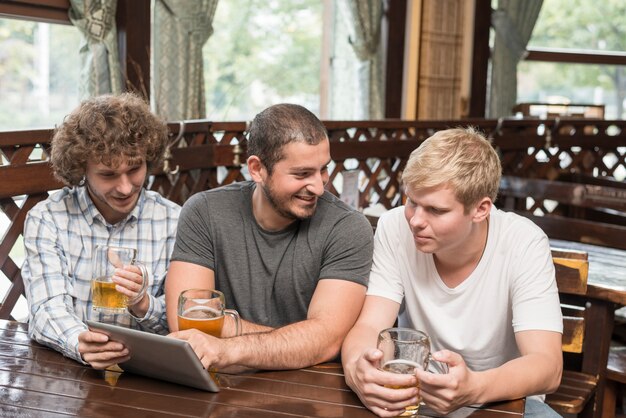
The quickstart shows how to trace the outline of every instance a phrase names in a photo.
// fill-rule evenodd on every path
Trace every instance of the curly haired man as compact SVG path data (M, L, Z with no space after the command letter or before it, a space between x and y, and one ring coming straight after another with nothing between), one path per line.
M67 186L30 210L25 221L24 234L26 257L22 272L29 309L29 336L38 342L51 347L69 357L100 369L125 360L129 352L123 344L109 340L106 335L88 330L83 320L94 319L158 333L167 333L163 288L163 284L173 247L180 206L145 188L150 171L161 164L167 140L167 125L153 113L142 99L129 92L116 96L100 96L83 101L53 133L50 159L55 176ZM148 277L143 277L135 266L125 266L112 277L118 291L137 301L122 314L107 314L94 311L91 304L92 254L97 245L137 248L137 261L147 266ZM137 293L143 280L148 280L146 294Z

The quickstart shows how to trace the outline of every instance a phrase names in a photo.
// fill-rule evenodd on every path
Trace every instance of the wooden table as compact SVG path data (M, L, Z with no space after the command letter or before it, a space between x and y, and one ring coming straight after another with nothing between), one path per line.
M622 306L626 306L626 251L612 248L575 242L551 239L550 242L552 248L563 248L584 251L588 253L589 269L587 295L591 297L608 300Z
M207 416L214 417L375 417L360 402L354 393L347 387L339 364L325 364L301 370L287 371L270 371L241 375L219 374L220 393L208 393L199 390L131 374L97 371L66 358L54 351L29 340L25 324L0 319L0 416L57 417L65 416L104 417ZM524 400L493 404L480 408L462 408L449 416L457 418L470 416L474 418L523 417ZM438 416L426 408L421 408L422 417Z

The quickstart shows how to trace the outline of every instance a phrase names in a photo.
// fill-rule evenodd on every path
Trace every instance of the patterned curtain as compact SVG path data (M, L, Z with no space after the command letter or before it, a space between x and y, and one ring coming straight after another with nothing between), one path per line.
M355 53L360 62L358 70L359 87L356 101L357 111L355 115L357 119L383 119L384 106L382 57L379 48L381 41L381 28L383 9L383 0L342 0L339 4L344 12L346 23L351 33L350 42Z
M118 54L117 33L115 23L117 0L70 0L69 16L71 21L80 31L84 35L80 50L81 66L79 93L81 99L110 93L119 94L122 90L122 76Z
M153 107L157 113L168 120L181 120L202 118L206 117L203 69L202 48L213 32L212 23L218 0L156 0L153 9L153 45L152 52L153 72L152 76Z
M511 115L513 107L517 100L517 64L526 54L526 48L539 14L543 0L499 0L497 10L492 13L492 25L495 30L495 35L492 65L492 72L490 92L490 99L488 117L494 118Z

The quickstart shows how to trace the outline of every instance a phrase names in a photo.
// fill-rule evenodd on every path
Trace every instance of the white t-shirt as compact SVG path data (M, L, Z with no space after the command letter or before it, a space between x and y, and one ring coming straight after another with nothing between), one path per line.
M378 222L375 238L373 264L367 294L384 297L400 303L399 325L423 330L430 336L433 352L445 348L460 354L470 369L478 371L494 368L520 356L514 336L515 332L527 330L545 330L562 332L563 325L555 274L548 239L541 229L528 219L493 208L490 215L487 245L478 265L468 278L455 288L448 288L443 282L436 269L432 255L416 250L412 235L404 215L404 207L398 207L384 214Z

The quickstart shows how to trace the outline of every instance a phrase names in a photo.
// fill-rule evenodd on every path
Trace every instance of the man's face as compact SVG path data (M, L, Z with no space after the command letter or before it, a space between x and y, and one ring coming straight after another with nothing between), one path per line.
M432 188L416 189L408 187L406 191L407 200L405 208L405 217L410 227L417 250L426 253L436 253L460 250L467 243L475 225L473 220L474 210L465 213L463 204L458 201L451 188L444 186L438 186Z
M324 187L329 179L327 167L330 161L330 149L329 140L325 139L315 146L302 142L291 142L283 147L284 158L275 164L271 175L267 175L261 185L265 199L278 217L283 219L287 224L297 219L304 219L312 217L316 208L318 197L324 193Z
M90 197L107 222L114 224L122 220L133 210L136 205L147 175L147 166L145 161L128 164L128 161L123 159L121 163L115 167L108 166L102 163L88 162L86 169L86 184Z

